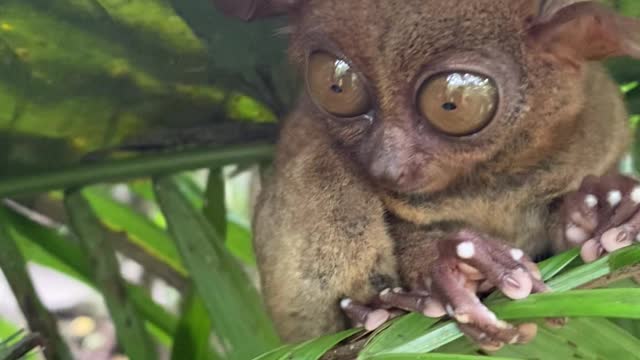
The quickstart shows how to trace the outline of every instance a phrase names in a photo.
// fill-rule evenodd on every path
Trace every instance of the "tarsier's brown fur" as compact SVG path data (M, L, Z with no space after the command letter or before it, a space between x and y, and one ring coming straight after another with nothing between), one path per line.
M626 112L619 90L601 65L594 63L572 64L566 59L553 58L529 42L527 30L538 9L538 0L310 0L291 14L293 28L291 51L293 62L303 68L309 47L316 46L335 51L349 60L369 81L378 110L373 124L343 124L321 113L305 93L284 123L278 146L274 174L263 190L255 217L255 245L266 303L283 339L293 342L336 331L348 325L337 303L346 296L366 304L384 288L396 286L412 287L437 256L434 243L450 230L463 225L497 237L524 250L533 257L559 250L562 244L558 237L557 198L578 186L584 175L601 174L615 167L630 143ZM504 96L513 103L479 135L463 141L434 135L415 113L412 96L415 79L429 63L447 54L468 53L481 53L494 60L515 83ZM404 154L421 176L430 178L419 191L403 195L371 182L366 169L371 161L391 153Z

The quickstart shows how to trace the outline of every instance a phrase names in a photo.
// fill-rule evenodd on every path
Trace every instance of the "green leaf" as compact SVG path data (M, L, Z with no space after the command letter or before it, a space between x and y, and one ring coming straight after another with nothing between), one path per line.
M183 297L182 315L180 319L173 344L171 356L171 360L181 360L185 359L198 360L211 360L220 359L219 355L213 353L210 346L211 324L206 309L202 300L198 295L191 291Z
M226 245L230 252L243 262L245 265L254 266L256 265L255 253L253 248L252 239L252 234L249 228L245 225L231 219L227 223L227 234Z
M604 319L592 319L571 319L567 325L560 329L550 329L541 327L536 338L532 343L525 345L509 346L498 352L497 355L524 358L536 358L548 360L562 360L570 358L593 359L638 359L640 341L611 322Z
M227 212L225 194L226 185L223 179L221 171L212 169L208 179L207 187L205 193L197 186L191 178L186 176L178 176L177 183L183 193L194 207L198 209L202 208L205 216L212 224L216 230L223 227L224 231L225 243L229 251L246 265L255 266L256 262L253 248L251 231L248 224L245 224L241 221L233 213ZM219 237L224 232L218 231Z
M296 346L292 345L284 345L282 346L277 348L262 355L255 358L254 360L280 360L283 358L282 357L286 356L291 353L292 349Z
M577 260L580 255L580 249L574 249L569 251L568 251L550 258L538 264L538 267L542 275L543 280L547 281L555 276Z
M22 216L12 212L0 206L0 218L6 219L9 230L15 237L20 248L26 259L61 272L87 284L93 288L97 287L91 276L91 267L86 256L79 246L70 239L65 237L60 233L42 226ZM137 310L145 319L163 332L163 337L172 337L176 327L176 319L164 309L151 300L145 290L137 286L128 284L127 289L129 295Z
M107 164L102 164L89 162L61 169L53 169L44 174L19 176L7 178L0 178L0 197L30 194L46 191L82 186L87 184L118 181L144 176L157 175L184 170L188 170L213 166L222 166L230 164L240 164L253 163L271 159L273 147L268 145L258 145L250 147L242 147L219 149L210 149L187 151L171 154L150 155L131 159L115 160Z
M171 239L165 231L157 226L147 218L130 207L115 201L110 195L95 188L89 188L83 192L100 221L115 231L122 231L127 233L130 240L145 251L149 255L161 261L183 276L187 276L187 272L182 264L177 250Z
M623 289L602 289L580 290L558 293L534 294L525 299L516 301L505 301L489 307L500 317L507 320L516 319L554 317L600 317L640 319L640 289Z
M1 318L0 319L0 342L3 342L8 340L14 335L20 331L18 327L17 327L13 324Z
M408 354L396 355L385 355L375 356L366 359L377 360L486 360L489 359L485 356L456 355L442 354L438 354L434 353L430 354L414 354L406 353ZM493 357L491 359L500 360L516 360L515 358Z
M225 180L222 168L212 168L209 173L205 196L206 201L204 205L203 212L205 216L211 223L213 227L218 233L220 239L226 239L227 235L227 216L225 196Z
M392 322L390 326L383 330L376 336L371 339L360 355L359 359L365 359L371 355L384 352L392 348L396 348L413 341L413 340L420 339L440 320L425 317L421 314L415 313L411 313L400 318Z
M622 249L610 255L591 263L580 266L564 273L547 282L547 283L555 292L560 292L576 288L608 275L614 271L640 263L640 245L636 245L628 248Z
M120 276L120 270L115 252L107 240L99 222L92 210L90 205L81 192L75 192L66 196L65 203L75 234L80 238L85 251L91 260L93 265L92 276L101 291L114 324L119 342L130 358L144 360L152 360L156 359L155 349L147 333L142 320L131 301L124 281Z
M318 360L328 351L336 345L346 339L362 331L358 329L351 329L339 333L322 337L302 344L292 349L291 353L282 358L282 360L288 359L295 360L297 359L302 360Z
M211 319L214 331L229 358L246 360L275 347L278 343L273 327L262 306L259 296L239 264L216 239L217 234L201 213L194 208L179 191L178 187L173 179L167 177L156 180L155 191L171 233L182 256L184 263L192 277L197 290L202 297Z

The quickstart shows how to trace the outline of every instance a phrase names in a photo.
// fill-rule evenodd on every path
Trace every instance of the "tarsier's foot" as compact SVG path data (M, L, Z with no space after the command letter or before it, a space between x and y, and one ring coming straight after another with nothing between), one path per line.
M640 240L640 183L632 178L620 175L610 175L601 177L590 176L584 179L578 191L570 194L566 197L564 205L565 225L565 239L573 244L581 245L581 255L584 261L592 262L604 255L628 246Z
M375 307L368 307L357 304L349 300L344 300L341 305L350 318L371 330L381 325L394 315L390 308L421 313L429 317L437 317L448 315L457 321L461 330L486 350L497 350L506 344L526 343L535 337L538 327L534 324L523 324L515 326L498 319L478 298L477 293L487 291L497 287L508 297L514 299L525 298L532 293L549 291L548 287L542 282L540 274L535 264L521 250L509 247L496 240L472 231L462 230L439 243L439 258L432 264L430 277L425 280L424 288L406 292L401 289L387 289L380 294L379 300L382 304Z

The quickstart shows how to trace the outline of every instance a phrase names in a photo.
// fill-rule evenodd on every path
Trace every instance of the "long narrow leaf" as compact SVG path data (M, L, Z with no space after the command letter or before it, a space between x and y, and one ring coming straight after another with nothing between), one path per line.
M217 234L201 213L194 208L182 195L173 179L166 177L157 180L155 184L155 192L167 221L170 232L173 236L186 266L193 278L196 288L203 299L212 321L214 331L229 358L246 360L274 347L278 344L274 330L262 306L258 295L238 263L219 242L214 240Z
M65 199L66 207L71 221L72 227L84 246L85 251L92 261L94 265L93 277L101 290L115 326L119 342L131 359L152 360L156 359L155 349L145 329L143 321L135 309L129 298L124 280L120 276L120 270L115 252L105 237L104 231L94 214L89 203L83 196L81 192L75 192L68 195Z
M326 336L316 339L295 347L287 357L283 357L282 360L291 359L319 360L323 355L337 344L362 330L356 329L351 329L339 333Z
M548 360L562 360L570 358L595 359L640 359L640 340L632 336L608 320L595 318L583 319L573 319L564 327L560 329L549 329L541 327L536 338L531 344L507 347L496 354L503 356L537 358Z
M44 227L0 206L0 218L7 219L9 230L16 240L26 259L61 272L87 284L94 288L98 288L91 275L92 269L87 258L80 247L55 231ZM145 317L148 322L162 331L165 337L172 337L176 327L177 321L173 316L150 299L146 291L135 285L127 284L127 291L138 312Z
M44 351L46 358L51 360L55 359L62 360L71 359L71 355L65 343L59 333L57 327L56 319L47 311L40 301L29 276L23 256L15 242L6 229L6 219L0 217L0 266L32 331L40 333L49 341L49 345Z
M157 175L177 171L194 169L212 166L221 166L233 164L253 163L270 159L274 148L268 145L256 145L258 146L223 149L207 149L181 152L172 154L164 154L149 156L140 156L133 159L115 160L107 164L88 162L71 167L32 176L11 177L0 181L0 196L11 196L36 193L101 182L125 180L142 176Z
M374 356L369 359L374 360L487 360L487 356L456 355L444 354L438 354L434 353L430 354L421 354L417 353L415 354L389 355ZM497 360L516 360L518 359L512 358L496 357L492 357L492 359Z
M227 234L227 217L225 197L225 179L221 168L215 168L210 170L205 195L206 201L203 208L203 212L205 216L211 223L220 236L219 239L225 239Z
M190 291L183 299L182 314L173 343L171 358L173 360L181 360L185 359L196 360L213 360L221 358L212 352L210 344L211 328L211 322L209 318L203 302L194 292Z
M255 358L254 360L280 360L285 356L286 356L291 353L291 351L296 347L293 345L284 345L282 346L277 348L262 355Z
M106 225L116 231L124 231L129 235L129 239L151 256L163 262L169 266L175 271L184 276L187 272L182 264L176 248L171 239L165 231L143 216L135 211L130 207L119 203L105 193L90 188L83 191L92 208L100 220Z
M537 294L518 301L507 301L490 307L498 316L506 320L515 319L553 317L600 317L640 319L640 289L598 289L594 290L579 290L560 293Z
M359 359L365 359L372 355L384 352L389 349L401 346L414 340L422 338L438 321L438 319L427 318L421 314L415 313L411 313L393 322L389 327L385 329L379 334L372 339L361 353Z

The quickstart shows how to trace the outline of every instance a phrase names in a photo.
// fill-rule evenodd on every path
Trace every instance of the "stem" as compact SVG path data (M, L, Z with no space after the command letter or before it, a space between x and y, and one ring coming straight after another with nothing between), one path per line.
M211 149L145 156L140 156L130 159L108 161L110 162L82 163L68 168L40 174L14 177L0 180L0 197L23 195L82 186L88 184L126 180L132 178L157 175L200 168L221 167L230 164L242 164L258 162L271 159L274 147L270 145L256 145L251 147L246 147L223 149Z
M68 360L72 359L71 355L67 346L60 335L58 331L56 320L45 308L39 299L29 276L24 258L18 247L9 233L4 223L5 219L0 219L2 223L0 226L0 266L28 323L30 330L42 334L48 345L44 349L44 354L47 360Z

